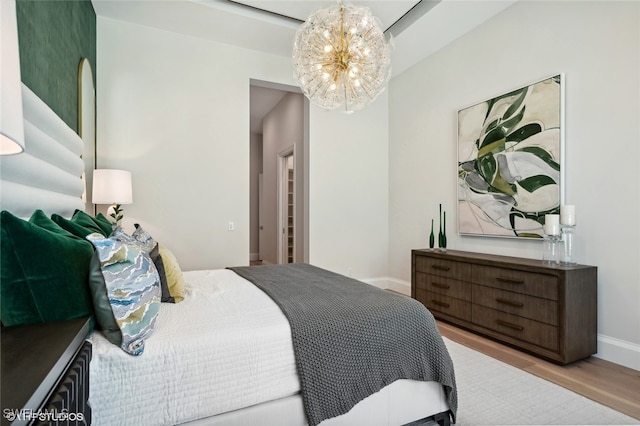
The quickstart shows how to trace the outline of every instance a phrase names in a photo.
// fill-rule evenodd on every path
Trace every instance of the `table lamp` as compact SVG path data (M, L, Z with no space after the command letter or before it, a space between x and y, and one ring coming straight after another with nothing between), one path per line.
M114 228L119 226L120 221L123 217L123 211L122 204L132 204L132 185L131 172L123 170L111 169L96 169L93 173L93 189L92 202L95 204L110 204L107 214L114 219L113 224Z
M22 91L19 54L15 0L2 0L1 28L1 35L2 45L0 61L1 66L0 75L0 155L8 155L22 153L25 147L22 98Z

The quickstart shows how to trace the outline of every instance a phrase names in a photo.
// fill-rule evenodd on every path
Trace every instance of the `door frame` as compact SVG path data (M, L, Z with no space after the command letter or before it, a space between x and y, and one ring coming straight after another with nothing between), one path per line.
M287 248L285 241L287 237L287 230L288 192L288 183L287 166L288 158L292 156L292 161L294 165L294 177L293 182L294 186L293 195L294 200L293 217L293 229L296 230L296 188L297 180L295 177L295 145L290 145L278 153L277 160L277 182L278 194L277 231L278 235L277 242L278 264L287 263L287 256L285 252ZM296 262L296 244L294 237L293 242L293 261Z
M262 261L264 258L265 249L264 248L264 174L259 172L258 177L258 260Z

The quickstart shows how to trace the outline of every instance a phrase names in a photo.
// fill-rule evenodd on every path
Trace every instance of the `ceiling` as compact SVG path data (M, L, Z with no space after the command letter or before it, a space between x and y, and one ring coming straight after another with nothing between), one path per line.
M328 0L92 0L96 14L101 17L124 21L201 38L286 57L291 57L294 36L299 25L314 11L321 8L334 6L336 1ZM363 1L355 0L351 3L369 7L392 39L392 77L399 74L513 4L519 0L383 0ZM261 88L252 92L252 107L260 104L260 111L252 111L252 122L265 114L281 99L282 94L270 89Z
M337 1L333 0L274 1L264 0L230 0L230 2L235 3L253 8L257 10L289 18L298 24L302 23L314 12L320 9L332 7L336 7ZM353 4L367 7L372 11L373 15L379 19L383 30L387 30L396 22L410 12L422 15L426 10L439 2L441 0L403 0L385 1L376 0L372 1L358 1Z

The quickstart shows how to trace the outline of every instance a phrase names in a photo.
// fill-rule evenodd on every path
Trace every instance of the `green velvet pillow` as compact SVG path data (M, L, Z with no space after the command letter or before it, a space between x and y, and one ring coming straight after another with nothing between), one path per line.
M104 220L98 218L97 216L93 217L82 210L76 209L73 216L72 216L71 220L78 224L83 226L86 228L98 231L101 234L106 236L110 235L112 231L112 227L110 222L103 216Z
M89 263L93 254L93 248L90 243L73 237L63 229L58 229L53 221L47 221L42 212L35 212L31 221L26 221L18 218L5 210L0 215L1 240L0 255L0 315L3 325L8 326L64 320L94 316L88 286Z
M108 236L112 233L113 229L113 226L109 219L102 214L103 213L99 213L93 218L98 226L103 230L105 234L104 235Z
M80 210L76 210L72 218L68 219L56 214L51 215L51 219L57 224L74 235L84 238L88 235L96 232L106 237L110 234L111 230L105 232L96 222L91 216Z
M62 228L49 217L41 210L36 210L32 215L29 222L42 228L53 232L58 234L67 236L71 238L82 239L76 236Z

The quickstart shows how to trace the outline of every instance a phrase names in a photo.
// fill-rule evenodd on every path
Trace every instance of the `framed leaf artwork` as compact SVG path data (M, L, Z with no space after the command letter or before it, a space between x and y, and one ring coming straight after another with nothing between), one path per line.
M544 236L542 229L545 214L558 214L563 197L564 149L563 124L564 108L563 73L536 82L458 111L458 232L462 235L490 236L524 238L540 238Z

